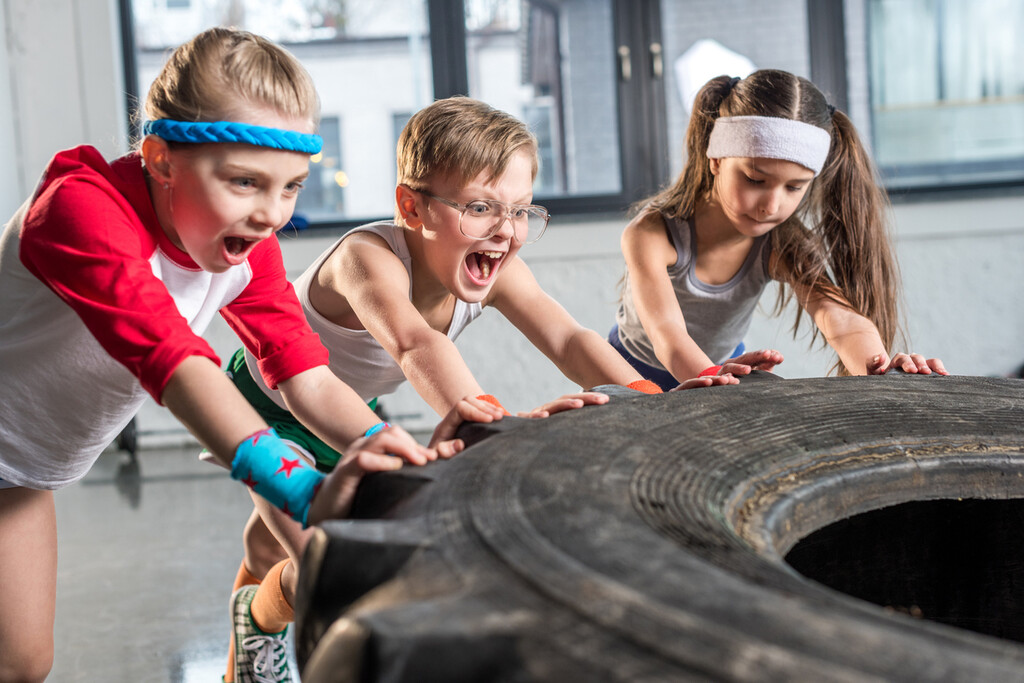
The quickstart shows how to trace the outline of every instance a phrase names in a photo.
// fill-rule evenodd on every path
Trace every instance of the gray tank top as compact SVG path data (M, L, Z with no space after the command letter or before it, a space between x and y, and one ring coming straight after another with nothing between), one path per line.
M406 244L404 229L390 222L381 221L354 228L347 232L330 248L323 253L294 283L294 288L312 329L317 333L330 355L329 368L365 401L394 392L406 379L403 370L368 331L348 329L332 323L314 309L309 298L310 286L321 265L347 237L360 232L370 232L384 239L412 277L412 260ZM453 342L468 324L482 313L481 304L456 300L452 318L446 334ZM263 380L254 357L246 351L246 363L258 386L279 406L287 409L279 391L270 389Z
M748 331L753 313L768 281L768 260L769 252L767 235L756 238L746 259L736 274L725 284L711 285L698 279L695 272L696 256L695 252L696 238L693 227L687 220L664 217L669 238L676 248L677 262L667 269L690 336L715 364L719 364L728 359ZM665 369L656 356L652 343L643 329L634 305L630 280L627 271L622 291L622 298L616 316L622 346L635 358L655 368Z

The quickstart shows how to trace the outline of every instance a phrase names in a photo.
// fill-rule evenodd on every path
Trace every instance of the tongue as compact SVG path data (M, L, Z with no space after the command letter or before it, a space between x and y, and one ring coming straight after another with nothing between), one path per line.
M234 255L237 255L244 251L247 242L241 238L235 237L227 237L225 240L225 244L228 252Z
M482 254L472 253L466 259L466 263L469 273L475 278L479 280L485 279L481 268L480 267L480 259L485 258Z

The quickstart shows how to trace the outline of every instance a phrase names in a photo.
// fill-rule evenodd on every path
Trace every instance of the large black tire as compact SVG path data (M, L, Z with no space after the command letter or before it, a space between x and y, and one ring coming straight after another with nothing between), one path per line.
M464 436L475 444L453 460L364 479L352 520L324 523L306 553L297 601L297 651L305 683L360 681L544 681L809 680L1003 681L1024 679L1024 646L912 616L841 593L795 571L785 558L800 541L836 522L911 501L972 499L1011 501L1024 498L1024 381L1007 379L891 376L883 377L745 381L740 385L647 396L621 389L610 403L534 421L509 418L490 426L465 425ZM1001 595L1020 594L1024 585L1024 562L1018 562L1008 588ZM1011 535L1023 559L1019 529Z

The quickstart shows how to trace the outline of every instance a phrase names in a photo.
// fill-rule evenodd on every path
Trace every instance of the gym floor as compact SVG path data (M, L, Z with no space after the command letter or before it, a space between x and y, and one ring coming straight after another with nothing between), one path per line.
M207 683L219 681L226 665L230 631L229 602L231 586L241 559L241 530L253 506L247 492L222 469L198 460L198 446L139 451L135 465L126 453L108 449L85 479L55 494L58 532L58 576L54 666L48 680L57 683L112 682Z

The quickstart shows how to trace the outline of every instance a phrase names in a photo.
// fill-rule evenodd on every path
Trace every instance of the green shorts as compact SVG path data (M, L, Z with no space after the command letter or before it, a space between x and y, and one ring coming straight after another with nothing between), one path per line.
M281 439L292 442L305 450L315 459L317 469L328 473L335 467L341 457L340 453L329 446L304 426L288 411L282 408L272 401L255 382L246 364L243 350L239 349L233 355L227 365L226 372L240 392L259 414L277 433ZM371 410L375 409L378 399L374 398L368 403Z

